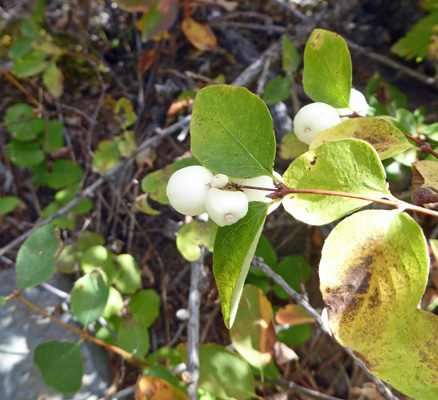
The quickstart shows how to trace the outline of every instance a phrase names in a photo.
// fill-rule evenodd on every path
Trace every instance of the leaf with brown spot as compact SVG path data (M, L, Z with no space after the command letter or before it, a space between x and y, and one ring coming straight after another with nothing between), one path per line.
M429 258L425 238L419 225L407 214L396 211L371 210L357 213L345 219L336 226L325 241L319 268L320 288L327 308L329 327L335 338L340 344L364 355L372 351L379 351L380 347L390 341L407 315L415 309L423 294L427 283L429 266Z
M242 295L234 324L230 331L232 342L238 352L253 366L258 369L261 369L271 361L273 349L274 345L277 341L274 325L272 306L267 297L263 294L262 290L252 285L245 285Z
M215 51L217 47L217 41L216 37L209 26L198 22L189 17L183 20L181 24L182 31L188 40L199 50L204 51L208 50Z
M149 376L139 377L136 384L135 400L188 400L188 396L171 384L165 380L160 378L154 378Z
M275 318L277 323L280 324L294 325L298 325L306 323L314 323L315 321L302 306L298 305L288 304L277 311Z
M398 390L407 395L418 400L437 400L438 394L438 317L432 313L415 308L404 320L390 342L383 346L365 354L361 354L362 359L373 374L386 381Z
M345 121L340 124L325 130L316 136L308 148L313 149L325 143L330 141L346 139L350 138L364 140L374 147L382 160L389 158L401 153L409 148L413 148L399 129L390 123L378 118L365 117L361 118L355 118Z
M414 204L426 204L438 202L438 163L434 161L421 160L413 163L412 166L413 175L412 180L412 200Z

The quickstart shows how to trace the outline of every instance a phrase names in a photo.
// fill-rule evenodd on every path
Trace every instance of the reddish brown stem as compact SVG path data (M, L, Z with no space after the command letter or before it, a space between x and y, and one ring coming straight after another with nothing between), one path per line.
M404 132L405 137L410 140L414 142L419 146L421 150L425 151L432 155L436 158L438 159L438 153L434 151L428 142L424 142L417 139L405 133Z
M14 298L22 302L35 311L67 329L77 334L82 338L90 341L111 351L136 363L144 366L149 367L150 365L146 362L134 356L128 352L116 346L112 345L90 335L86 331L82 331L70 325L65 323L53 316L47 313L24 298L21 295L18 291L14 291L10 296L10 298Z

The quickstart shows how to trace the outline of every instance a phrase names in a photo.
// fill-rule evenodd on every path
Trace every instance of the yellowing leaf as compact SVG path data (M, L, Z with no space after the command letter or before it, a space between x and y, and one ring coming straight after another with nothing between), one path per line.
M255 286L245 284L235 322L230 331L232 342L238 352L255 368L260 369L268 364L271 360L274 345L277 341L274 325L272 306L267 298L260 289Z
M160 378L155 378L147 376L139 377L136 384L135 400L188 400L188 396L165 380Z
M209 26L204 24L199 23L192 19L193 18L188 17L183 20L181 24L182 31L188 40L198 49L202 51L210 50L212 51L216 50L217 46L217 41L216 37Z
M43 74L43 80L45 85L49 91L51 95L57 98L61 96L63 92L63 83L64 79L63 75L61 71L54 62L51 62Z
M363 140L367 142L375 148L382 160L389 158L401 153L409 148L413 147L407 140L401 131L393 125L388 122L377 118L365 117L363 118L356 118L350 119L339 124L322 132L314 138L310 145L309 149L313 149L327 142L331 141L351 138Z
M396 211L371 210L354 214L338 224L326 239L319 268L320 287L328 313L329 327L335 338L340 344L364 355L371 351L378 352L380 348L391 340L408 314L415 309L423 294L428 280L429 258L425 238L419 225L407 214Z
M281 324L294 325L298 325L306 323L314 323L315 321L302 306L289 304L280 309L276 314L275 318L277 323Z
M438 202L438 163L434 161L421 160L413 163L412 166L413 175L412 180L412 201L416 204L425 204Z

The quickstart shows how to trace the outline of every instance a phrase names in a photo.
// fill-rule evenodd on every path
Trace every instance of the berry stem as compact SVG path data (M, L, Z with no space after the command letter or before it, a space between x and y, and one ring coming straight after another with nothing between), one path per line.
M434 156L434 157L438 159L438 153L433 150L431 146L428 142L424 142L417 139L405 133L403 133L407 139L408 139L414 142L419 146L421 150L425 151Z

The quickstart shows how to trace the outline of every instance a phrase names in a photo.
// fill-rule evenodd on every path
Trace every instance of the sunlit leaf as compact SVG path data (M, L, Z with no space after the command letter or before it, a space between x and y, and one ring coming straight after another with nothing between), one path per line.
M199 360L200 366L199 387L204 390L222 399L228 399L243 400L255 398L254 378L250 366L238 355L217 344L199 345ZM179 345L178 348L182 358L186 363L187 357L187 350L185 345Z
M274 326L272 306L268 299L259 288L251 285L245 285L242 295L234 324L230 331L232 343L236 349L251 365L260 370L271 361L274 344L277 340Z
M109 294L109 284L105 275L102 270L98 269L78 279L75 283L71 292L71 308L72 312L83 325L86 326L100 317L105 309Z
M311 323L315 322L314 318L310 316L306 310L302 306L293 304L288 304L277 311L275 318L276 322L279 324L294 325L298 325L306 323Z
M271 114L262 100L244 88L224 85L217 85L204 88L197 95L193 109L191 125L191 150L195 157L207 168L216 173L222 173L237 178L250 178L265 175L272 176L276 145Z
M182 226L178 233L176 241L177 247L180 252L187 261L195 261L201 256L201 246L204 246L212 252L218 226L210 221L204 222L194 220Z
M286 186L293 188L326 190L344 192L380 198L390 196L385 179L385 173L377 153L373 147L364 141L353 139L347 139L326 143L304 154L293 161L283 176ZM286 196L283 200L283 205L287 211L297 219L306 223L316 225L327 224L367 205L369 201L326 195L304 194L295 194Z
M303 84L305 92L313 101L326 103L336 108L347 108L349 105L349 100L352 81L352 69L350 55L346 42L341 36L335 33L321 29L315 29L309 38L305 47L304 58Z
M402 132L393 125L383 119L363 117L365 118L355 118L345 121L340 124L325 130L316 136L310 144L309 149L314 149L322 144L330 141L339 140L350 138L364 140L374 147L382 160L392 157L408 149L413 147L406 139Z
M329 326L333 335L339 343L362 354L372 351L380 351L381 346L389 342L399 328L406 316L415 309L423 294L427 283L429 266L429 258L425 239L419 225L408 215L395 210L391 211L372 210L357 213L340 222L331 232L324 245L319 269L320 287L328 313Z
M129 254L122 254L115 257L114 260L118 266L118 271L114 279L114 283L121 292L127 294L131 294L138 290L141 284L141 272L139 267L133 256Z

